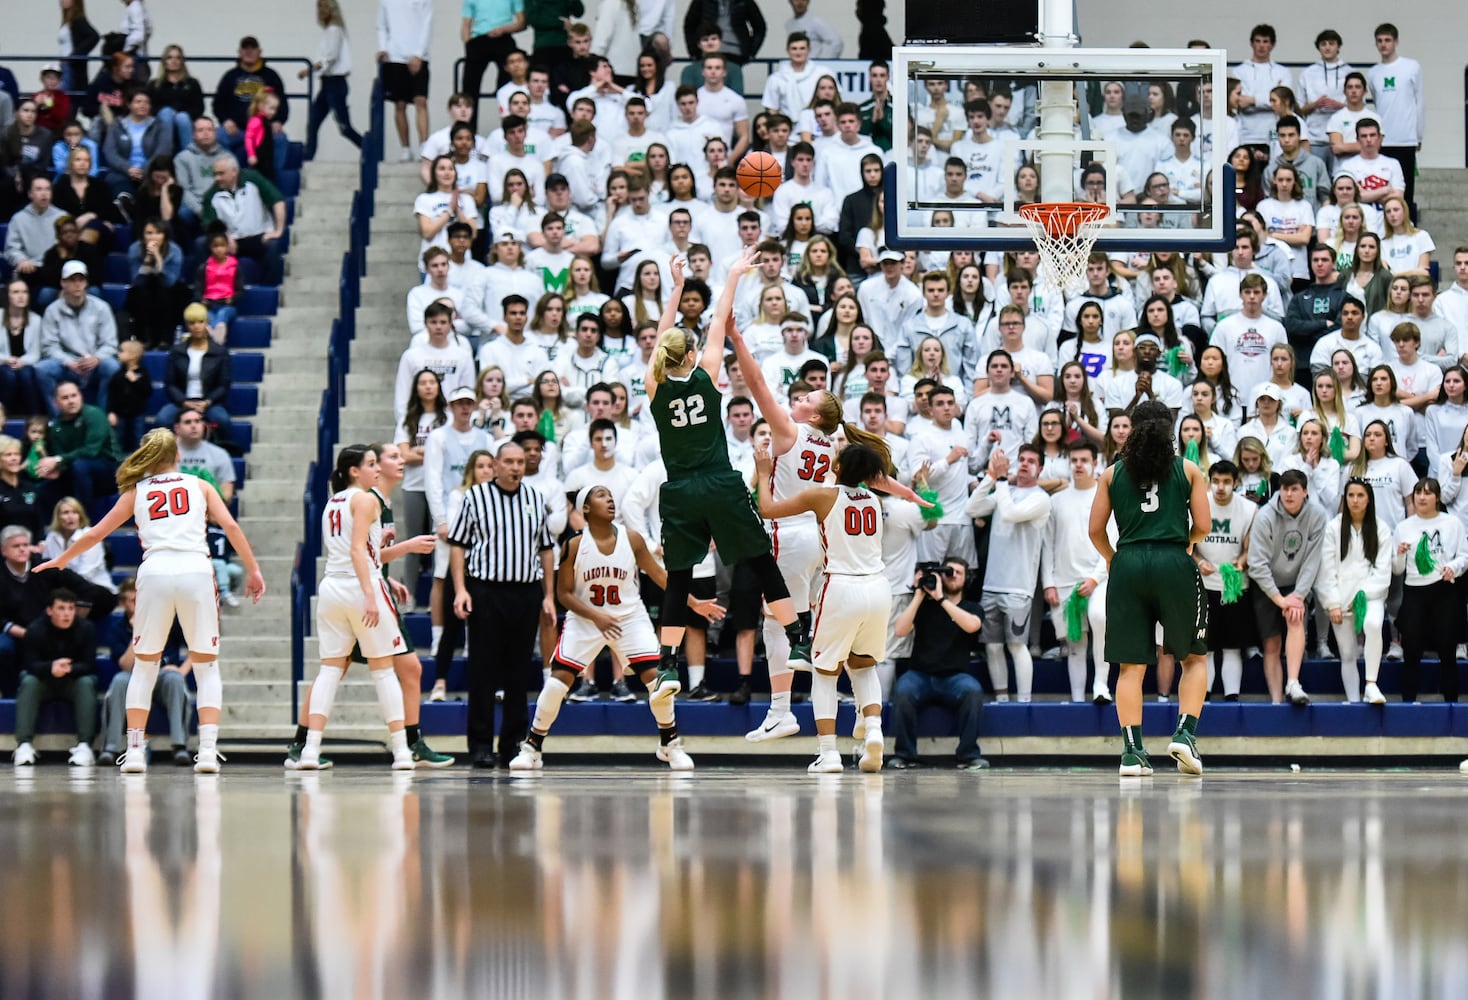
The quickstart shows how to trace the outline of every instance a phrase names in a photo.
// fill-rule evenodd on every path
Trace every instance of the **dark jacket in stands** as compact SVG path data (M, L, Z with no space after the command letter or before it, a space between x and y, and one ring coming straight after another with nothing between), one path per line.
M40 512L36 504L42 487L39 481L22 472L13 486L0 477L0 528L17 525L27 528L36 540L42 537Z
M840 265L850 274L861 273L860 258L856 247L857 237L861 230L870 226L877 196L881 191L881 187L864 187L846 197L840 210L837 240L841 255Z
M205 107L201 84L194 78L189 76L178 82L162 81L156 80L149 84L148 90L152 103L152 110L155 115L163 108L169 108L183 113L193 120L203 116Z
M87 184L85 195L78 194L69 175L65 175L53 184L53 204L76 219L86 214L96 214L101 220L114 223L119 221L110 191L100 177L92 176ZM91 283L100 284L99 280L93 279Z
M90 675L96 672L97 641L95 628L90 621L78 614L70 628L62 629L55 627L44 613L26 626L25 649L25 669L36 676L50 678L53 661L64 658L71 659L70 676L75 677Z
M93 622L104 621L116 605L116 595L92 583L69 569L51 570L41 574L30 572L18 579L11 573L7 564L0 564L0 632L7 632L13 626L25 626L39 617L43 617L52 591L63 587L76 595L80 603L91 603L91 608L86 617ZM32 556L32 565L41 563L41 556Z
M766 35L766 24L756 0L730 0L730 21L735 35L734 39L724 38L724 53L742 62L747 62L758 54ZM685 41L690 58L699 59L698 34L704 24L719 24L719 0L692 0L686 13L683 26Z
M42 258L42 263L37 273L37 280L40 287L59 288L61 267L67 262L73 259L79 260L87 266L90 284L94 291L99 290L104 281L106 252L97 244L80 242L69 253L59 244L53 245Z
M228 350L222 345L210 339L205 354L201 360L200 378L205 398L212 405L224 406L232 384L231 360ZM187 384L189 358L187 341L180 341L170 350L165 371L164 387L169 400L176 405L182 405L189 397L185 395Z
M43 126L36 126L28 136L20 135L18 122L12 122L0 140L0 175L10 182L23 171L34 173L49 173L52 161L52 149L55 139L51 131Z
M104 104L111 108L114 115L126 116L125 90L135 85L133 80L116 81L111 71L109 62L105 62L88 87L80 107L81 113L90 118L99 118L100 107ZM100 121L93 124L92 137L100 142L103 132Z
M250 106L256 94L264 87L269 87L282 99L274 120L283 124L288 120L290 106L285 97L285 88L279 75L262 60L253 70L248 70L237 64L226 72L221 78L213 98L213 113L217 122L232 121L243 132L248 121Z
M152 394L152 382L145 369L139 368L139 377L135 380L128 379L128 369L124 366L115 373L109 382L109 394L108 399L109 411L120 417L133 417L146 415L148 403Z

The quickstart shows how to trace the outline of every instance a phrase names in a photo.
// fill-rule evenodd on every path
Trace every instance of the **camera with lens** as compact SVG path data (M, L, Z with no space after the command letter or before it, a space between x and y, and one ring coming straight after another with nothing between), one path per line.
M919 588L925 591L931 591L939 588L939 576L948 574L947 568L941 562L920 562L917 566L919 577Z

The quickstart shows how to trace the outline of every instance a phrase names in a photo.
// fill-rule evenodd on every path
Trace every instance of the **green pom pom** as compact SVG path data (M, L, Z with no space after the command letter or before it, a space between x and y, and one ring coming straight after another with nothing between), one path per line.
M1426 576L1432 574L1437 567L1437 562L1432 552L1428 534L1424 532L1420 537L1414 553L1415 566L1419 575Z
M938 521L944 516L944 510L938 499L938 494L936 490L929 488L917 490L918 496L934 505L930 507L919 507L921 516L924 521Z
M542 412L537 423L536 430L550 442L554 443L556 440L556 433L554 415L548 410Z
M1183 346L1179 345L1165 351L1165 356L1169 374L1174 377L1178 377L1187 371L1187 365L1180 360L1183 352Z
M1346 440L1341 428L1338 426L1331 429L1328 441L1328 448L1331 455L1338 463L1344 463L1346 455Z
M1235 604L1243 595L1245 588L1245 577L1242 571L1230 563L1223 563L1217 568L1223 585L1221 599L1221 604Z
M1077 643L1083 640L1088 611L1089 599L1076 589L1072 591L1065 605L1066 635L1068 642Z
M1193 464L1201 466L1201 454L1198 440L1189 440L1186 444L1184 457Z
M1367 598L1363 590L1357 592L1352 602L1351 609L1351 613L1353 621L1356 627L1360 628L1365 618L1367 607Z

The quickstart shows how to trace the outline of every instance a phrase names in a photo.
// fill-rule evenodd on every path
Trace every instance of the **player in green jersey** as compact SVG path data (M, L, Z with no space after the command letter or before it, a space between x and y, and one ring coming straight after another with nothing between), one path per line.
M644 382L669 479L660 490L664 562L669 573L660 626L660 661L655 684L678 686L676 662L687 619L687 602L694 566L705 558L712 540L726 565L748 560L757 577L766 603L792 644L792 656L809 660L809 640L797 616L787 588L773 558L770 542L743 482L730 464L721 416L722 399L717 387L735 292L741 277L755 266L754 248L746 248L740 260L732 267L710 323L701 353L692 335L674 325L682 292L685 260L676 256L672 262L673 287L659 326L659 336Z
M1089 533L1095 547L1108 563L1110 574L1106 602L1108 628L1104 660L1121 664L1114 698L1125 744L1119 773L1124 776L1149 776L1153 771L1142 742L1142 679L1147 665L1156 661L1155 631L1161 624L1164 650L1182 662L1182 676L1178 686L1180 718L1168 749L1181 772L1200 776L1203 770L1194 735L1206 692L1207 601L1198 568L1190 556L1191 547L1207 535L1210 525L1206 478L1197 467L1174 454L1171 411L1162 403L1148 400L1132 410L1132 431L1118 459L1102 473L1090 516ZM1106 527L1114 516L1119 531L1115 549L1110 542Z

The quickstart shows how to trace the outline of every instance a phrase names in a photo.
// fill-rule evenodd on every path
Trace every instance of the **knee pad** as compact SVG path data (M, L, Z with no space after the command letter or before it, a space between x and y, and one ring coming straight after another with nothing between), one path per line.
M153 692L160 669L160 661L135 658L133 668L128 682L126 704L126 709L147 711L151 709Z
M222 675L217 660L195 664L193 670L196 682L197 707L201 710L205 708L219 710L222 706Z
M812 677L811 701L814 718L820 720L835 720L837 709L837 676L813 672Z
M371 672L379 704L385 720L389 725L395 722L401 722L404 718L404 705L401 686L391 667Z
M864 708L881 702L881 686L875 667L862 667L848 670L853 693L860 708Z
M337 689L344 674L344 669L322 664L310 695L309 715L318 715L324 718L329 717Z

